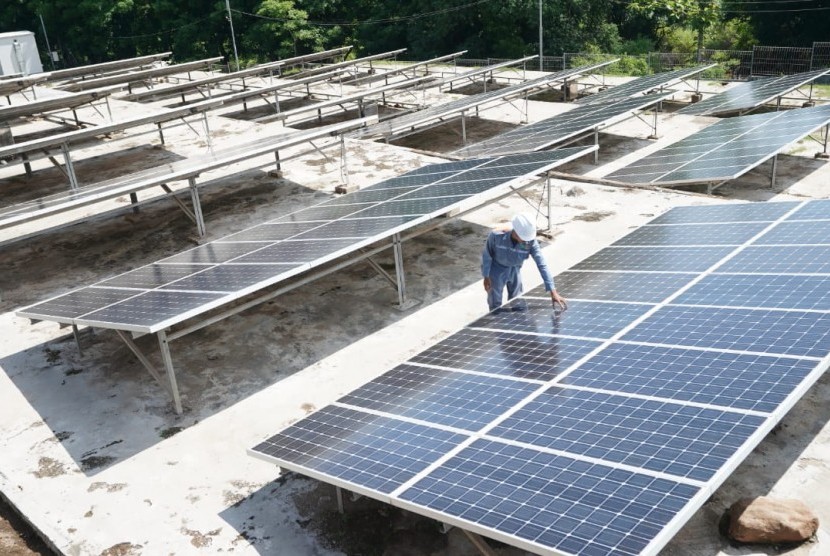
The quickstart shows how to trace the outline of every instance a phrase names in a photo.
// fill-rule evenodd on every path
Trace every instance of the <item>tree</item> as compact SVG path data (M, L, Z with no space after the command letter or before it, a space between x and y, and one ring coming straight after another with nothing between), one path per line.
M654 20L658 26L658 36L670 26L689 26L697 32L697 50L699 56L703 46L703 38L705 30L709 27L722 21L722 14L720 5L718 0L632 0L628 9L635 14L643 15Z

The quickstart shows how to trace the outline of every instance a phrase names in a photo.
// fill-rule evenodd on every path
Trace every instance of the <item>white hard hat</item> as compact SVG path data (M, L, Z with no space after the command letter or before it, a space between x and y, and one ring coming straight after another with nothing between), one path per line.
M526 214L517 214L512 220L512 225L513 229L522 241L530 241L536 238L536 229L535 220L530 217Z

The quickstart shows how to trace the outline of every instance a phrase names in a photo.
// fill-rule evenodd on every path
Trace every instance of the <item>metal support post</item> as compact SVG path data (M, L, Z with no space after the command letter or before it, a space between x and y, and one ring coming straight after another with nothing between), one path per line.
M198 190L195 177L190 177L188 180L189 184L194 214L196 220L197 230L200 237L204 237L206 232L205 227L202 210L200 202Z
M77 110L73 108L72 110L73 118L74 116L75 125L80 128L81 127L81 123L78 116L77 111Z
M31 177L32 175L32 169L31 164L28 160L28 155L24 152L21 156L21 157L24 162L23 162L25 173L27 177Z
M208 148L212 150L212 143L211 136L208 119L207 112L203 112L203 122L205 133L206 140Z
M174 369L173 366L166 332L162 330L157 333L160 349L166 370L168 380L171 394L173 399L175 412L180 415L183 412Z
M66 173L69 179L70 183L70 188L73 190L77 190L79 185L77 177L74 170L74 166L71 159L69 148L68 144L65 142L61 144L61 150L63 154L65 163Z
M394 235L392 239L396 272L396 276L399 306L403 307L406 302L406 292L405 277L404 273L402 248L400 235L399 233Z
M163 132L162 123L158 121L157 125L159 133L160 139L162 145L165 145L165 141Z
M72 324L73 335L77 345L79 354L82 358L83 356L83 351L79 334L79 332L78 328L76 324Z
M780 111L782 97L780 95L776 100L776 111Z
M824 134L823 151L821 151L825 154L827 154L828 142L828 135L830 135L830 125L826 125L824 129Z
M346 151L345 142L345 138L342 133L340 136L340 157L341 161L340 165L341 181L347 186L349 186L349 175L347 165Z
M281 173L281 164L279 152L280 151L276 150L274 151L276 163L276 170Z
M461 119L462 141L462 146L466 146L467 141L466 132L466 111L462 111L461 114Z
M594 145L598 146L597 147L597 151L596 149L593 154L594 160L594 165L598 164L598 158L599 136L599 129L595 127L594 134Z
M776 182L776 178L777 166L778 156L777 154L773 157L772 162L771 176L770 187L774 189Z
M481 536L475 533L469 531L465 529L461 529L467 538L483 556L497 556L495 551L491 548Z
M344 509L343 496L341 487L335 487L336 491L336 499L337 503L338 513L344 514Z
M135 192L131 192L130 195L130 201L133 206L132 210L134 214L137 214L139 211L137 193Z
M549 233L553 233L552 207L552 181L549 175L546 173L546 180L547 206L547 212L548 226L547 230Z

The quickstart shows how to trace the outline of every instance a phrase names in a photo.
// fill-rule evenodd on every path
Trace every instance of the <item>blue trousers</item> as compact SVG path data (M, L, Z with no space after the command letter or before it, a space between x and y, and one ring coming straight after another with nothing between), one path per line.
M523 294L523 287L520 274L521 266L502 266L494 261L492 262L489 277L491 281L491 288L488 294L488 304L491 311L499 307L503 304L503 292L506 287L508 295L508 301Z

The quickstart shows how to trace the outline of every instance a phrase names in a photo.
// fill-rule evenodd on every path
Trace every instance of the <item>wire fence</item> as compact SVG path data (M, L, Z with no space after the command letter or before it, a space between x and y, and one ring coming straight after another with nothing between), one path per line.
M824 68L830 68L830 42L814 42L811 48L756 46L751 50L725 50L703 49L699 52L654 52L638 55L577 52L567 52L560 56L545 56L542 61L542 69L552 72L612 60L617 60L602 70L606 74L640 76L704 64L715 63L719 64L703 73L702 78L729 81L744 81L766 76L786 75ZM457 65L481 67L507 61L503 58L459 59ZM527 70L539 70L539 64L537 59L526 64ZM820 82L830 82L830 77L825 77Z

